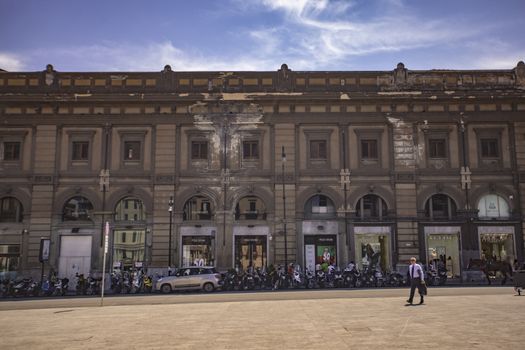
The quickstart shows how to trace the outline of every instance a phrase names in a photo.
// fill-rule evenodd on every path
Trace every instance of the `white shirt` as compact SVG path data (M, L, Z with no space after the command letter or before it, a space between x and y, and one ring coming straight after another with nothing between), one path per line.
M413 279L420 278L422 282L424 280L424 276L423 271L421 265L417 264L413 264L409 267L410 279L415 278Z

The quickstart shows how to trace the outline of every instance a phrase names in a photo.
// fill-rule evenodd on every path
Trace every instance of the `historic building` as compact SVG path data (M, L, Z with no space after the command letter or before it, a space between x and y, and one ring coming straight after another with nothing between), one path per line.
M499 260L524 258L525 144L525 64L520 61L513 70L448 70L411 71L400 62L393 71L339 72L295 72L284 64L274 72L176 72L169 65L159 72L59 72L49 65L41 72L0 72L0 272L39 275L42 261L46 272L53 267L60 276L101 271L105 222L109 222L108 266L141 266L156 269L200 263L224 269L237 265L244 267L295 262L311 268L324 261L342 265L354 259L359 265L375 263L388 270L405 265L412 254L426 262L440 260L447 264L450 277L462 277L470 259L485 257ZM42 259L41 240L46 251Z

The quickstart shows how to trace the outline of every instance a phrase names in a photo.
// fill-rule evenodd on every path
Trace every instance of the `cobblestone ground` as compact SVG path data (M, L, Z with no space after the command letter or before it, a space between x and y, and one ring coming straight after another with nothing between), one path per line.
M509 288L509 294L487 295L456 295L429 296L425 305L405 306L406 290L400 291L397 296L353 297L350 292L347 297L308 299L301 295L302 300L274 300L224 301L166 304L8 310L0 311L0 348L5 349L373 349L381 348L388 349L523 349L525 342L525 297L514 296ZM175 300L179 295L170 295Z

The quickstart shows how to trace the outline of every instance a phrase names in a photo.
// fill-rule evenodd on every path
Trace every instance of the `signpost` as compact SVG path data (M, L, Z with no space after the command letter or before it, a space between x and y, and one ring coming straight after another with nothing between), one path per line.
M104 244L103 263L102 279L101 294L101 306L103 306L104 295L105 287L105 277L106 261L106 257L108 252L109 238L109 222L106 221L105 228Z

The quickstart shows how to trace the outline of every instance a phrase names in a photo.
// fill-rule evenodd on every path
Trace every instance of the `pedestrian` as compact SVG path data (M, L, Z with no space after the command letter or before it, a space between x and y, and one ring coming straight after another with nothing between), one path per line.
M409 299L406 302L412 305L416 287L420 296L420 304L424 304L424 296L425 292L424 291L426 286L425 283L423 270L420 264L416 264L416 257L411 257L410 260L411 265L409 267L409 271L408 271L410 279L410 284L411 286Z

